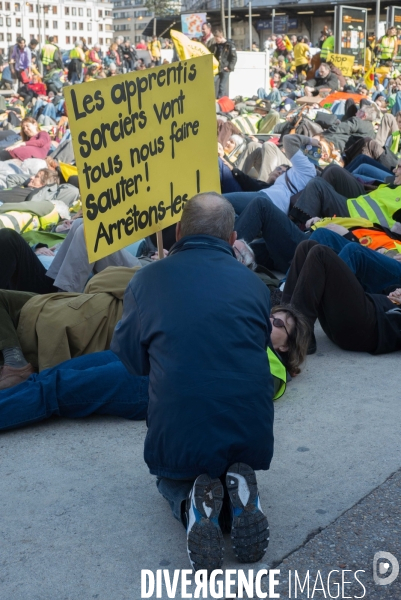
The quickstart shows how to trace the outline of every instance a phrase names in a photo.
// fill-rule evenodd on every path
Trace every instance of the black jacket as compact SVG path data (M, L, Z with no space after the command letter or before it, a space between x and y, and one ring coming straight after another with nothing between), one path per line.
M225 42L220 44L215 44L214 54L215 58L219 61L219 72L223 72L226 66L230 71L234 71L235 66L237 61L237 57L236 50L234 43L230 41Z
M312 79L307 82L308 87L312 87L318 90L325 88L329 88L333 91L337 91L339 88L339 79L334 73L330 73L326 78L318 77L316 79Z
M361 119L358 117L354 117L337 125L333 125L323 134L325 139L334 143L335 147L343 153L347 142L351 135L357 135L363 137L375 138L375 132L372 123L369 121Z

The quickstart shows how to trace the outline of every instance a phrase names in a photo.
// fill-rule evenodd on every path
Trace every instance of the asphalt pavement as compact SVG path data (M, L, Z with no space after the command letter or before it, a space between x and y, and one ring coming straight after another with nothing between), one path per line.
M143 462L143 443L146 430L145 423L98 417L73 421L53 419L38 425L3 434L0 438L0 600L139 600L141 596L141 570L189 569L184 530L174 519ZM354 587L345 585L345 597L400 600L400 576L390 585L384 586L373 583L372 567L374 555L379 551L391 553L401 561L400 530L400 427L401 415L400 386L401 382L400 353L378 356L342 352L317 330L317 355L309 357L303 372L288 385L286 394L276 404L275 431L275 454L270 471L257 473L262 504L270 522L271 542L262 564L240 566L246 570L275 568L280 570L280 598L289 598L287 571L299 569L300 578L309 568L314 586L319 569L327 579L328 568L353 571L364 570L365 596L354 579ZM227 536L224 569L238 569ZM330 598L321 591L316 590L314 598Z

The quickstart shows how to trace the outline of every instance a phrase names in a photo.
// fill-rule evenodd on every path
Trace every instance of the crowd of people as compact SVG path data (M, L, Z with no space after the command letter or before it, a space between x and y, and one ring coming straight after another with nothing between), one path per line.
M98 414L148 420L144 459L176 518L186 527L189 558L194 569L219 569L224 556L222 531L230 531L235 553L240 562L258 562L266 551L270 531L262 510L254 470L268 469L273 456L273 401L283 396L290 379L299 376L306 356L316 353L315 325L318 321L327 337L344 351L386 353L401 350L401 161L399 155L401 120L400 78L366 86L363 71L346 78L328 61L331 32L324 29L312 64L308 38L300 35L282 48L278 42L272 59L271 88L255 90L255 96L229 98L229 73L235 69L235 45L207 23L203 27L205 45L220 62L216 78L216 161L219 165L221 189L198 194L185 205L180 223L163 231L165 259L159 260L154 235L90 264L86 250L79 184L63 95L65 85L142 68L132 45L118 38L105 56L77 41L66 69L51 37L38 54L33 40L28 47L20 37L12 51L8 68L14 94L2 104L0 137L0 351L3 361L0 377L0 431L30 425L55 415L72 418ZM160 42L155 38L143 47L153 56L150 68L160 63ZM385 41L381 46L394 53L393 46Z

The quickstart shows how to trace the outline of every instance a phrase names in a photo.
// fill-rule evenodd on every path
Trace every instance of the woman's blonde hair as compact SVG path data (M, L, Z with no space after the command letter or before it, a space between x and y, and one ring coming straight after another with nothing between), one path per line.
M272 316L278 312L285 312L293 319L294 324L287 343L289 349L285 352L279 352L282 361L290 375L295 376L301 372L300 366L305 360L311 336L311 330L307 319L296 309L292 306L287 304L275 305L271 310Z

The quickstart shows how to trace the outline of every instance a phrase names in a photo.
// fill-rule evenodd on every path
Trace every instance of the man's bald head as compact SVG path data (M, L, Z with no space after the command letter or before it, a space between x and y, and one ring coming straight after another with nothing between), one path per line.
M187 202L183 210L181 221L177 230L177 237L181 237L193 235L207 235L216 237L230 243L234 228L235 214L233 206L222 196L213 192L208 192L195 195L191 200Z

